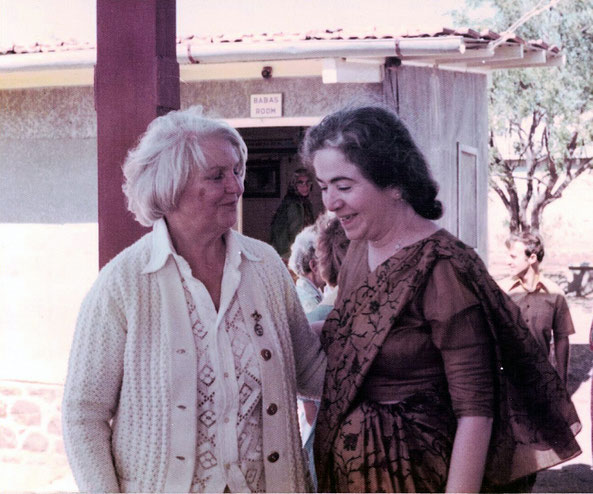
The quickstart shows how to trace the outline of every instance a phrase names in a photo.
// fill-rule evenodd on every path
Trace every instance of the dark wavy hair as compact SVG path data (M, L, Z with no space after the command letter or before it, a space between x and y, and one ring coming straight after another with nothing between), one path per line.
M441 217L443 213L442 203L436 199L439 187L432 177L428 164L402 121L393 111L381 106L364 106L340 110L325 117L319 124L308 129L301 148L302 160L310 166L316 152L325 148L333 148L342 152L350 162L358 167L362 175L381 189L396 187L401 190L403 199L409 203L418 215L433 220Z

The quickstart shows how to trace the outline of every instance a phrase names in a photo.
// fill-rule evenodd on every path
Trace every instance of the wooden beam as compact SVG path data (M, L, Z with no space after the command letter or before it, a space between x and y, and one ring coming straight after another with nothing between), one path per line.
M507 60L496 60L491 62L487 62L488 68L492 69L509 68L519 68L527 66L537 66L546 64L547 58L546 50L534 50L532 51L524 51L523 56L519 58L514 58ZM478 65L480 63L471 62L467 66Z
M358 61L350 61L342 59L332 58L327 58L323 60L322 80L324 84L343 83L379 83L383 81L383 72L384 58L380 63L375 62L371 64Z
M124 248L132 243L147 231L138 224L127 210L122 189L123 174L121 168L127 153L154 118L180 106L179 67L176 58L176 1L171 0L97 0L97 64L95 70L95 102L97 114L98 157L99 263L101 267Z

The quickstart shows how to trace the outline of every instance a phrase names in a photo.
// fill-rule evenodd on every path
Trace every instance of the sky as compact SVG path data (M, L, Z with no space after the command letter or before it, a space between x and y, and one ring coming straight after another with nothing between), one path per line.
M396 29L403 27L412 28L419 26L453 26L451 19L447 14L450 10L463 8L464 0L207 0L177 0L177 35L196 35L235 34L273 32L300 32L317 29L386 27ZM37 42L54 42L60 40L76 40L82 42L95 42L96 32L95 0L0 0L0 47L14 44L27 45Z

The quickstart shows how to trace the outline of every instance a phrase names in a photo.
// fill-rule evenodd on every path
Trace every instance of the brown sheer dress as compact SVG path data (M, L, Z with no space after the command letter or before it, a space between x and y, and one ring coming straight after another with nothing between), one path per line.
M315 456L320 492L444 492L457 421L460 416L486 416L495 418L495 431L489 455L488 482L503 483L562 460L557 457L572 457L579 449L568 426L578 419L565 395L562 410L568 418L551 412L563 430L552 440L563 450L548 457L546 465L539 461L517 467L513 459L518 443L534 444L547 452L551 447L522 415L514 431L503 433L503 429L513 429L506 402L509 394L504 375L498 330L499 324L491 314L492 305L506 312L506 299L492 303L483 301L502 294L474 253L445 231L440 230L427 239L401 250L370 274L368 267L366 243L353 242L340 274L340 295L324 326L322 340L328 356L328 369L316 434ZM527 356L527 370L519 365L522 381L534 383L543 377L531 368L537 360L546 360L540 351L537 357ZM470 280L487 276L486 286L481 288ZM545 401L563 390L544 391ZM516 331L515 322L505 316L510 332ZM535 342L530 339L529 352L539 351Z

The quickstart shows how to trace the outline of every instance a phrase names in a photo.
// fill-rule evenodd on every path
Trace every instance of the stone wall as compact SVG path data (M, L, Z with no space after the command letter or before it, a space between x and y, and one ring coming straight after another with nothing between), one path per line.
M0 491L76 491L70 471L64 449L61 426L61 405L63 386L59 385L0 380Z

